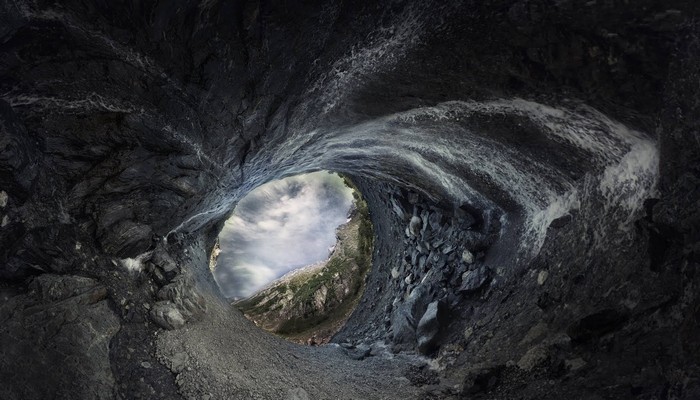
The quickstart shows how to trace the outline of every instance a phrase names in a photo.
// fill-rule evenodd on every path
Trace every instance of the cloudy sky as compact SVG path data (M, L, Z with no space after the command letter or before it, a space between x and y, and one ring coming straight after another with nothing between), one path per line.
M227 221L219 237L221 250L214 276L226 297L247 297L274 280L294 269L326 259L329 254L329 248L336 243L335 232L336 227L346 222L349 208L352 203L352 192L337 175L321 171L271 182L256 189L239 202L232 217Z

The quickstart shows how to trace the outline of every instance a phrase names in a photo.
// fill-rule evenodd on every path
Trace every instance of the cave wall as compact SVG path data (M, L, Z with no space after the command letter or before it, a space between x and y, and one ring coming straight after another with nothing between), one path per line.
M691 2L562 2L496 0L481 2L278 2L85 2L0 1L0 288L2 295L2 382L18 382L3 388L7 398L42 398L33 382L42 381L60 397L169 397L199 393L187 371L156 355L157 333L166 328L171 341L198 340L185 331L227 317L208 270L208 255L221 223L244 194L270 179L324 168L353 175L369 201L377 234L374 267L363 302L336 341L357 343L387 340L397 353L417 350L442 361L444 379L461 387L453 394L486 391L507 395L524 383L533 397L561 396L580 392L602 397L691 398L697 393L698 254L699 58L697 7ZM14 371L22 365L81 365L85 368L51 368L17 381ZM539 392L538 383L555 379L567 382L556 391ZM409 231L413 215L421 219L418 235ZM428 309L440 322L419 324ZM98 378L85 378L87 369L104 371ZM435 334L419 346L420 332ZM84 393L65 382L84 382ZM57 353L40 350L59 342Z

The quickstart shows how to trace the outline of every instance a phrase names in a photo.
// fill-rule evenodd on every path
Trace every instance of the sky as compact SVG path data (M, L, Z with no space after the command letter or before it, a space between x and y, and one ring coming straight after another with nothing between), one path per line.
M338 175L322 171L270 182L255 189L240 201L219 236L221 252L218 258L214 276L224 295L230 298L246 298L290 271L328 258L330 249L336 242L335 229L347 221L347 215L352 202L352 190L346 186Z

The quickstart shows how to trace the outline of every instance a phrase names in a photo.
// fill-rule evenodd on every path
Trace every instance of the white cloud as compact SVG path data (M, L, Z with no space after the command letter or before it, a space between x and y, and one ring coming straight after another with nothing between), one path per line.
M220 235L221 253L218 260L215 276L225 295L232 297L246 297L293 269L327 259L329 247L335 244L335 228L346 221L347 212L352 202L352 193L337 175L324 172L318 172L271 182L260 187L240 201L233 215L226 223Z

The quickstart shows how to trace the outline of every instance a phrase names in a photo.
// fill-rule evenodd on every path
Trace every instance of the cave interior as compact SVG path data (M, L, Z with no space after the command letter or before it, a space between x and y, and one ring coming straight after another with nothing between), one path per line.
M0 399L699 399L700 393L700 54L699 6L692 1L491 0L456 2L400 0L336 1L84 1L2 0L0 10ZM331 344L312 347L290 343L261 331L234 309L216 286L209 267L213 247L225 221L245 194L272 180L325 169L350 177L368 202L375 236L372 266L361 302Z

